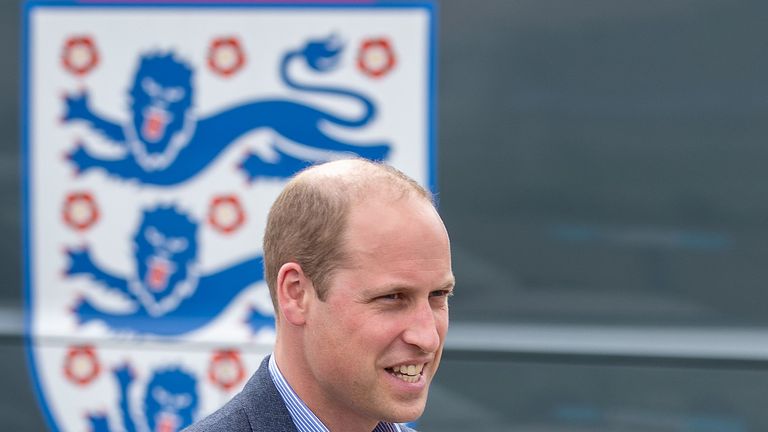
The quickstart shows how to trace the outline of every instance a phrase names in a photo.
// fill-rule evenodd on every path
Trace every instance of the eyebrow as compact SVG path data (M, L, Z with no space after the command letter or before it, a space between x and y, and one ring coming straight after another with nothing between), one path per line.
M373 297L392 292L399 292L416 291L420 288L406 285L392 284L390 285L386 285L374 288L365 288L360 291L360 294L364 297ZM430 292L444 290L453 292L455 285L455 279L452 278L437 288L430 289Z

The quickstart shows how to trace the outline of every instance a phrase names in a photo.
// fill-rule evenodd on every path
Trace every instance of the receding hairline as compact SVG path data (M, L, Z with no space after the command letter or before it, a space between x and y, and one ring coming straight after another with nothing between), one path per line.
M336 187L336 190L324 190L325 193L339 193L345 195L348 201L358 201L369 196L372 191L374 196L387 192L395 198L415 193L416 196L423 198L433 204L433 197L429 191L412 179L392 166L359 158L332 161L309 167L297 174L291 182L308 184L317 187Z

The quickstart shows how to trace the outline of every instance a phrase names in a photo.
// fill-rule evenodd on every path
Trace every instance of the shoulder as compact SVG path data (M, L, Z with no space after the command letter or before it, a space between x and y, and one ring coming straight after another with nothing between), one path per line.
M243 390L218 410L183 431L187 432L212 432L291 431L295 431L295 426L269 374L267 363L268 356L246 384Z
M250 432L252 429L249 423L247 414L242 406L239 395L238 395L212 414L187 428L182 432L230 432Z

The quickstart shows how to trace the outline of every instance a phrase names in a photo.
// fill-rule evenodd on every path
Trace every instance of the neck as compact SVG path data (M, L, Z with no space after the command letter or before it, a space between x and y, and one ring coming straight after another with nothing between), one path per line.
M373 431L379 421L358 416L350 409L345 409L335 404L332 396L325 393L313 375L302 351L293 347L281 340L280 335L281 331L279 329L274 351L275 361L282 375L297 395L331 432L340 431Z

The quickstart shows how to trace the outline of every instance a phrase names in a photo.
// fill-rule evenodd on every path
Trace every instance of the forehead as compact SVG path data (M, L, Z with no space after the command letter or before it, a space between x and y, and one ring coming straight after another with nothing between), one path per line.
M409 260L414 261L447 259L450 263L449 240L442 221L431 203L422 198L408 195L395 198L368 198L352 204L349 209L344 239L345 249L352 264L367 260L380 261L387 259Z

